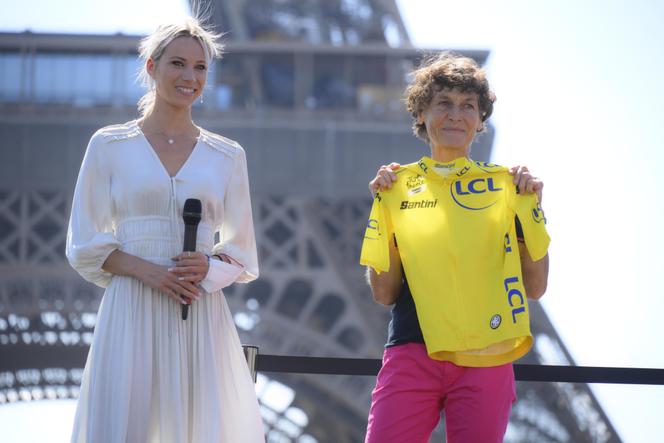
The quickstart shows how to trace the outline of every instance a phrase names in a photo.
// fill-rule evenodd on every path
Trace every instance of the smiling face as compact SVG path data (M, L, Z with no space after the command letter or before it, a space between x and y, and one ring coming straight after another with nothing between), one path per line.
M451 159L464 156L468 156L471 144L476 134L482 127L479 109L479 98L477 92L463 92L459 89L443 88L435 94L427 107L419 114L418 123L425 125L431 148L433 153L440 152L446 152L445 157Z
M169 44L162 55L156 62L151 58L147 60L146 67L147 71L154 81L156 88L156 103L164 102L176 108L191 107L194 102L201 94L206 83L207 71L207 64L203 48L196 39L189 37L177 37Z

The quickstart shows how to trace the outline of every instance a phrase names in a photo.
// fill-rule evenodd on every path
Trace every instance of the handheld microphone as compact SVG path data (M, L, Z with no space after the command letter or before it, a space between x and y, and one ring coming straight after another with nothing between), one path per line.
M184 232L184 238L183 251L195 251L196 247L197 231L198 225L201 219L202 205L201 200L190 198L185 201L183 210ZM189 308L189 304L181 304L181 310L182 320L186 320L188 315Z

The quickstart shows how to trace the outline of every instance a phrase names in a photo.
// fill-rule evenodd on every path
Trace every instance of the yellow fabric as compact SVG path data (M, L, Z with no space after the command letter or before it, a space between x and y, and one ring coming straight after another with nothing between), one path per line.
M534 261L546 256L549 242L543 213L534 195L519 195L507 168L461 158L449 163L438 163L425 156L420 162L403 166L397 171L398 179L391 189L376 195L363 242L360 263L381 272L389 270L389 238L395 237L406 277L414 298L420 323L429 355L434 359L451 361L462 366L495 366L516 360L526 354L532 345L526 296L522 281L519 252L516 236L515 215L521 223L527 248Z

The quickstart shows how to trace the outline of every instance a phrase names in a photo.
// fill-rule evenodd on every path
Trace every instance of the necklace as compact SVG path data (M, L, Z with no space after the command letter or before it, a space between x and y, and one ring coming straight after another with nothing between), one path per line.
M182 134L170 136L162 132L155 132L155 133L164 137L169 145L174 145L177 139L185 139L189 140L191 138L197 139L197 136L193 136L189 134Z
M183 137L189 137L187 136L189 135L185 134L170 136L162 132L157 132L157 134L162 135L166 140L169 145L173 145L175 143L176 139Z
M149 131L154 134L159 135L164 137L169 145L174 145L178 138L183 138L188 139L192 138L196 140L200 134L196 135L193 135L185 133L171 136L167 135L164 131ZM142 124L139 124L141 130L145 130L143 121ZM199 128L194 126L197 130Z

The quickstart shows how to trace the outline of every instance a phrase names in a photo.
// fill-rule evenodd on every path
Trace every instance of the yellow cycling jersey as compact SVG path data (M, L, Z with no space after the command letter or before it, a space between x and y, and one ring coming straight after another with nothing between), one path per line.
M419 162L403 166L397 172L398 178L391 189L376 194L363 241L360 263L381 272L389 270L389 242L393 237L397 244L404 271L412 292L428 353L433 359L450 361L458 365L480 367L501 365L515 360L526 354L532 345L527 301L522 279L515 224L515 216L520 220L527 250L534 261L546 256L549 242L544 215L535 195L519 195L512 176L505 167L460 158L448 163L439 163L425 156Z

